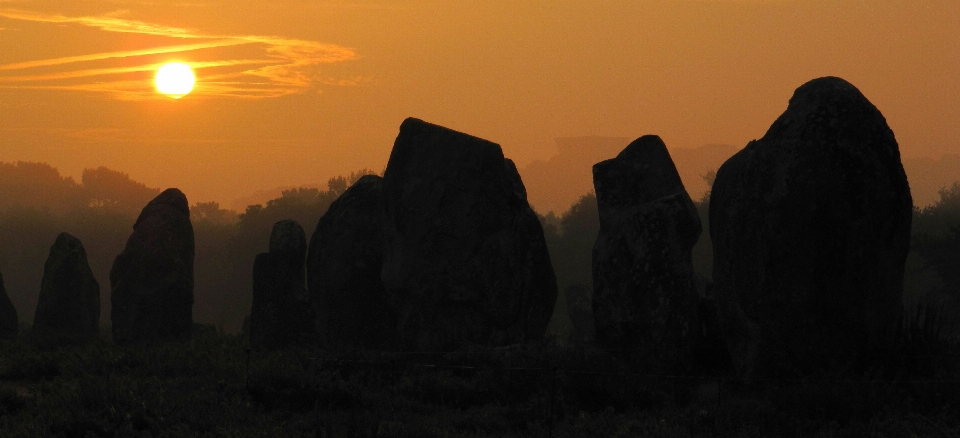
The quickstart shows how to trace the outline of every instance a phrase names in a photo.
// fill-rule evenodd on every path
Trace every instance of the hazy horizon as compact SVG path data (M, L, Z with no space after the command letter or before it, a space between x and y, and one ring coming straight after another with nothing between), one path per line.
M582 196L593 191L591 165L606 159L612 158L634 139L622 137L586 136L557 138L557 153L545 160L535 160L519 170L528 194L528 200L538 213L545 214L551 211L558 215L566 211ZM903 158L915 206L922 208L934 204L939 198L939 190L960 181L960 154L946 154L938 158ZM731 145L710 144L695 148L676 148L669 150L691 199L699 200L709 188L702 175L715 170L730 156L742 148ZM310 188L327 189L327 180L321 181L306 181L300 184L264 187L231 199L211 199L194 197L195 193L185 192L191 205L201 202L217 202L222 209L227 209L242 213L247 206L261 204L280 197L283 191L298 188ZM62 176L80 182L81 174L71 175L54 166ZM128 174L133 181L144 182L139 176L124 169L110 169ZM382 171L383 166L366 168L377 172ZM154 189L163 189L175 186L148 186ZM12 164L22 160L0 161ZM350 171L343 174L330 176L346 176Z

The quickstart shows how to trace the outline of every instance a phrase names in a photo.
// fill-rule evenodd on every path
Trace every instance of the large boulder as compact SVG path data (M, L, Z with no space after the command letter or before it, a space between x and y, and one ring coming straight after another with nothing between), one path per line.
M382 179L375 175L365 175L338 198L321 218L311 239L307 262L308 282L311 297L316 305L318 335L323 346L332 349L364 348L369 349L390 349L396 346L396 314L387 299L380 276L383 256L381 209L382 197Z
M35 334L91 340L98 336L100 315L100 287L89 266L85 250L80 240L64 231L58 235L46 261L32 330Z
M598 205L600 228L593 251L593 310L598 344L605 348L620 350L629 356L638 356L651 366L668 370L688 369L692 358L693 337L697 328L697 284L690 254L702 231L697 210L685 189L665 145L658 136L648 135L635 140L616 157L593 165L594 182Z
M542 339L556 302L557 287L539 219L527 203L525 189L513 162L505 158L498 144L411 118L402 123L383 178L383 264L381 275L388 301L397 312L399 344L402 348L425 349L452 349L466 344L505 345Z
M172 188L164 191L145 206L134 225L134 229L122 253L115 259L110 273L111 287L111 315L113 339L119 343L159 341L189 338L192 328L192 316L194 276L194 236L187 199L180 190Z
M5 290L2 274L0 274L0 340L15 340L19 334L18 317L17 312Z
M249 327L250 340L254 344L269 347L281 347L302 339L313 332L313 311L305 286L305 275L304 268L306 252L306 242L304 230L297 222L289 219L274 223L270 237L269 252L258 254L255 259L253 271L253 293Z
M738 375L743 378L837 371L856 363L871 349L882 345L899 320L902 311L901 298L905 260L909 248L912 207L911 195L895 138L881 113L853 85L839 78L827 77L810 81L796 90L787 108L760 140L754 140L720 167L713 187L710 209L710 228L714 251L714 279L721 325Z

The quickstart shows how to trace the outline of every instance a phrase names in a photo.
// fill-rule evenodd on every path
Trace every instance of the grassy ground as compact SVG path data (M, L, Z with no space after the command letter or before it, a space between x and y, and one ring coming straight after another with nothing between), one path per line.
M543 346L489 350L469 350L445 354L358 353L334 355L303 347L279 351L249 350L243 338L207 332L188 342L135 348L119 348L104 338L90 345L56 346L28 338L0 345L0 437L123 437L262 436L355 437L378 436L411 437L616 437L620 436L695 437L953 437L960 436L960 376L954 358L918 372L884 377L868 374L858 378L839 381L760 382L748 387L714 379L642 376L628 373L624 365L603 352L580 347Z

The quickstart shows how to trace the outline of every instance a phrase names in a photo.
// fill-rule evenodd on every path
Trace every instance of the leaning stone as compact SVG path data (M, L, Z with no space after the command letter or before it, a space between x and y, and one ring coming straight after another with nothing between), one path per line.
M593 169L600 221L600 228L593 252L593 308L597 341L601 347L621 351L624 355L643 358L644 365L660 371L689 370L693 356L693 338L698 325L696 307L698 298L691 254L702 230L698 213L682 183L665 145L658 136L649 135L641 137L630 144L615 158L596 164Z

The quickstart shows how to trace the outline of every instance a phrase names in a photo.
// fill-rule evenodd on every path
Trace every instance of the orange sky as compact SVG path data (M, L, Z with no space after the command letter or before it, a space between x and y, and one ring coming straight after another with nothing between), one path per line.
M659 134L670 148L693 148L708 144L742 145L763 135L798 85L818 76L835 75L851 81L885 114L906 158L960 153L960 1L890 0L713 0L389 1L251 0L139 1L107 0L63 1L0 0L0 161L44 161L77 178L84 167L107 165L153 187L181 187L192 202L214 200L224 203L271 187L325 182L327 178L363 167L382 169L402 119L412 116L498 142L521 169L534 160L547 160L556 153L555 138L594 135L634 138L646 134ZM172 59L199 66L195 92L177 101L156 94L151 86L154 67Z

